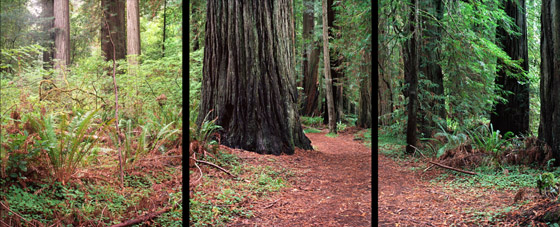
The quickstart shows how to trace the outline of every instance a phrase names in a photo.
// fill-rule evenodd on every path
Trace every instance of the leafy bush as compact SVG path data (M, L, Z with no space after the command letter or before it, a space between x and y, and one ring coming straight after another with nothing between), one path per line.
M308 126L310 126L317 127L322 125L323 123L323 118L319 116L315 117L310 117L302 116L300 117L301 123L302 124Z
M444 154L445 151L453 149L466 144L468 140L468 138L466 134L455 131L452 133L446 132L440 124L440 126L441 132L435 134L436 138L438 136L444 136L447 140L447 141L443 146L438 149L437 154L436 156L439 157Z

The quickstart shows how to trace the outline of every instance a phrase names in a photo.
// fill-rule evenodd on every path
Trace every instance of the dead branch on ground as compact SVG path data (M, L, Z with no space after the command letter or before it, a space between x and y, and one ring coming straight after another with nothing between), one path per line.
M438 163L430 161L428 162L435 165L436 165L440 167L455 171L464 173L472 175L476 175L479 173L469 171L465 171L465 170L458 169L448 166Z

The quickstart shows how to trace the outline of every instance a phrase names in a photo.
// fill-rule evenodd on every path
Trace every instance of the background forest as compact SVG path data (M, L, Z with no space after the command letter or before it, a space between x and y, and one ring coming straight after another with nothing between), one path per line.
M543 208L557 207L560 167L560 121L560 87L558 81L560 73L558 66L560 33L557 1L543 0L510 0L456 1L437 0L413 1L379 1L378 20L378 121L380 154L394 158L427 162L425 172L435 166L454 171L458 185L444 174L437 181L455 188L467 187L482 193L496 189L515 192L514 203L526 201L520 205L510 205L505 212L494 210L486 211L479 220L460 220L456 223L478 223L482 220L491 226L506 220L522 225L538 223L551 224L559 220L557 214ZM400 217L381 217L391 223ZM523 219L520 212L531 212L543 212L530 215L523 213ZM519 212L501 215L520 208ZM543 203L542 196L550 199ZM485 209L477 206L471 209ZM465 177L465 173L475 176Z
M182 222L182 107L182 1L168 0L113 1L103 0L25 0L3 1L0 10L0 126L0 225L17 226L69 225L76 226L106 226L130 220L140 222L147 221L156 226L179 226Z

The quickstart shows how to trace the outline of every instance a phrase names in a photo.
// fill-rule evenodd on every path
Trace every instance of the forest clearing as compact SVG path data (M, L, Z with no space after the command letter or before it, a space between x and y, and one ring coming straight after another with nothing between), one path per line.
M182 37L182 1L166 0L147 1L139 0L19 0L1 2L0 10L0 226L181 226L183 222L182 168L183 114Z
M407 1L379 1L378 30L378 157L378 213L380 226L559 226L560 220L560 44L560 4L554 0L489 0L483 1L411 0Z

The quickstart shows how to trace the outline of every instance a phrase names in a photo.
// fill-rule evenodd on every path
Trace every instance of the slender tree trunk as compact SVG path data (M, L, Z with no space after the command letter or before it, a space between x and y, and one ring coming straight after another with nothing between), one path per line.
M418 35L417 28L418 16L417 14L418 4L417 0L412 0L411 3L409 17L409 33L413 36L404 43L404 56L405 80L408 85L408 89L405 93L408 98L408 106L407 139L406 153L414 153L415 149L412 147L416 145L417 137L417 111L418 107L417 102L418 70L419 72L418 51L417 45Z
M333 94L333 90L329 57L329 43L328 39L329 37L328 33L327 8L327 0L322 0L322 4L323 14L322 18L323 24L323 52L324 58L325 80L326 93L327 105L327 110L329 118L328 122L329 132L332 133L336 133L336 126L335 107Z
M292 4L291 0L207 0L207 19L205 40L201 105L197 124L201 125L207 115L206 121L216 119L215 123L223 128L219 131L221 143L227 146L267 154L294 154L294 148L312 149L309 139L304 135L299 119L295 89L295 65L293 43Z
M541 79L540 83L541 115L539 130L539 138L547 143L551 147L553 155L556 160L555 165L560 165L560 53L560 0L542 0L541 27Z
M310 116L317 112L318 96L318 67L320 51L318 43L313 38L313 33L315 25L314 18L313 0L307 0L303 2L304 6L303 21L303 34L304 44L303 51L303 59L302 63L303 67L303 87L305 96L306 96L303 102L303 108L301 114L306 116Z
M128 56L129 54L128 62L132 69L131 73L135 75L136 73L136 68L138 65L138 57L141 53L140 33L139 28L139 4L138 0L127 0L126 8L127 8L127 52Z
M439 24L439 20L443 19L443 0L430 0L428 1L423 1L421 8L429 14L421 17L423 29L421 29L422 41L419 48L421 49L420 53L422 57L419 59L420 69L423 75L434 85L422 88L429 93L424 97L427 109L420 110L421 129L425 137L431 137L434 132L438 129L438 122L445 128L446 118L445 103L444 94L443 75L442 69L439 64L438 51L441 38L441 27Z
M56 31L55 40L55 58L57 62L55 64L55 69L61 70L57 77L56 81L62 81L65 74L61 71L66 70L66 65L70 64L70 35L69 12L69 0L55 0L53 5L55 21L54 19L54 26Z
M358 127L367 128L372 128L372 102L371 98L372 94L372 82L370 78L370 67L366 64L362 64L361 70L366 76L362 77L362 81L360 84L360 89L359 110L357 124ZM363 58L365 62L371 62L371 56L369 52L363 52Z
M529 83L522 84L519 82L526 82L507 75L506 76L505 65L498 73L496 80L496 84L502 85L503 89L513 93L504 97L508 102L495 105L495 110L491 115L491 122L495 130L499 130L505 133L510 131L517 135L525 133L529 131ZM500 26L497 30L497 39L502 45L507 54L514 60L522 59L521 65L523 70L528 71L529 69L527 29L527 24L525 0L519 0L517 1L505 1L505 10L508 15L513 18L515 23L521 30L521 36L510 35ZM500 60L499 64L504 64ZM517 74L522 72L513 72Z
M45 34L45 38L43 41L43 45L46 49L43 54L44 69L48 69L52 68L53 64L54 52L54 44L56 36L54 32L52 31L54 27L54 0L42 0L42 11L41 16L45 21L42 22L42 29Z
M162 57L166 56L165 55L165 50L166 32L166 18L167 20L166 14L167 4L167 0L164 0L164 4L163 21L163 29L162 46Z
M115 54L117 60L121 59L125 59L127 53L126 42L127 42L126 35L126 24L125 20L126 16L125 12L126 4L124 0L101 0L101 5L103 12L103 17L101 22L103 25L107 22L111 31L111 36L115 45L114 50L109 37L109 31L106 26L101 26L101 48L106 61L109 61L113 59L113 50Z
M342 116L339 113L339 104L340 96L342 96L342 89L340 89L344 75L342 71L338 67L343 63L343 59L341 54L333 50L333 52L329 53L330 57L330 67L332 82L333 100L335 108L335 122L340 121ZM340 35L335 33L332 29L338 29L338 26L334 25L336 11L333 7L335 3L334 0L327 0L327 12L328 16L327 20L329 29L328 31L330 39L335 39L340 37ZM329 123L329 117L328 113L324 115L324 123ZM339 1L337 4L341 4Z

